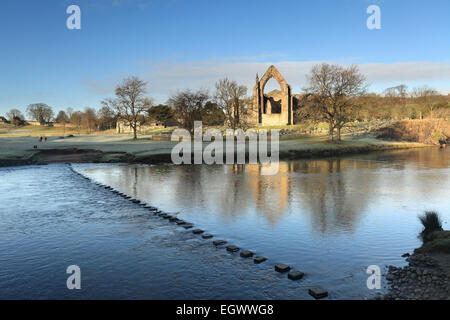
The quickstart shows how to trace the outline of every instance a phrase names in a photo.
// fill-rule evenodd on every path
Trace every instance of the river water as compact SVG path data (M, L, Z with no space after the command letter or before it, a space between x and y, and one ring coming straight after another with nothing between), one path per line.
M450 150L427 148L329 159L282 162L277 176L262 176L258 165L234 166L197 166L94 164L73 165L75 170L96 181L101 182L190 222L221 239L267 257L267 261L259 265L214 246L207 240L152 214L148 210L95 185L72 172L67 164L5 168L0 169L0 298L56 299L107 299L311 299L306 290L313 285L321 285L329 290L329 299L365 299L385 290L383 280L381 290L369 290L366 285L368 265L377 265L384 271L386 265L405 265L402 255L421 245L417 236L421 229L417 216L425 210L436 210L442 214L445 229L450 216ZM77 264L81 270L82 290L68 290L66 286L66 267ZM272 269L276 263L284 263L306 274L300 281L288 280L286 274L278 274Z

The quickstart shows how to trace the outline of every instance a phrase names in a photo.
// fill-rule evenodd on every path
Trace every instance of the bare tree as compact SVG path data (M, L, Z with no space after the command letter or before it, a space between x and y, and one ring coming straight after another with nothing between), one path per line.
M83 113L82 114L82 126L86 129L87 129L89 133L93 131L97 128L98 119L97 118L96 112L94 109L90 108L87 107Z
M68 107L65 112L69 120L71 120L69 119L73 116L72 115L74 112L73 108L69 107Z
M97 111L97 116L100 130L106 130L110 129L115 128L117 120L117 116L114 111L111 108L104 106Z
M53 112L52 108L47 105L43 103L38 103L36 104L32 104L27 107L27 112L30 117L34 120L39 122L41 125L48 124L50 123L53 117Z
M65 135L66 127L66 123L70 122L69 121L69 118L64 110L60 110L57 115L55 119L55 122L63 125L63 135Z
M424 86L422 87L418 87L413 89L412 94L412 96L421 107L423 111L428 112L429 112L430 118L433 118L433 112L436 106L438 96L439 96L438 92L434 89ZM423 115L421 111L420 114L421 112L420 119L424 118L423 117Z
M112 99L106 99L102 101L102 105L116 111L119 120L123 121L127 125L133 130L133 138L137 140L137 130L142 118L143 113L152 105L151 99L145 96L147 83L136 77L125 78L122 84L118 85L115 90L116 98Z
M242 116L244 112L244 100L247 93L247 87L240 85L235 81L231 81L227 78L219 80L216 84L216 91L214 97L216 102L223 110L226 116L227 125L234 129L240 125L242 121Z
M23 124L24 122L24 117L20 110L16 109L11 109L10 111L6 113L6 118L15 126L19 126Z
M356 66L352 66L345 68L340 66L324 63L319 65L314 66L307 77L308 82L308 86L305 91L309 98L310 102L306 107L313 108L310 114L315 113L320 120L328 123L329 127L329 135L331 140L334 140L334 131L337 130L337 141L341 140L341 130L345 125L357 118L358 102L357 98L366 92L365 77L361 74Z
M178 92L171 96L168 101L169 106L174 110L175 115L180 123L182 127L192 132L194 128L194 121L202 119L202 113L205 107L206 102L209 98L208 92L204 90L192 91L190 89L186 89L186 90Z
M82 113L79 111L75 111L77 112L73 112L70 118L70 122L73 124L76 129L78 133L79 134L80 134L80 130L82 122Z
M10 111L6 113L6 118L12 122L13 122L15 118L20 118L18 119L24 120L24 118L20 110L16 109L11 109Z
M397 86L388 88L384 90L384 97L387 103L390 104L392 116L395 119L399 120L407 116L406 103L408 93L407 92L407 86L402 84Z

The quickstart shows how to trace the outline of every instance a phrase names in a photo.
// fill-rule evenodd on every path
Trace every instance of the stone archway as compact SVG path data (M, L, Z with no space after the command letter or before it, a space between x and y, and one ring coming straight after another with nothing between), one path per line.
M253 92L253 104L258 112L258 123L262 125L289 125L293 124L293 101L291 88L284 78L272 64L261 79L260 81L257 74L256 83ZM276 92L276 97L270 97L264 94L264 89L267 83L272 77L279 83L281 91L279 95ZM281 97L281 112L273 113L272 110L272 104Z

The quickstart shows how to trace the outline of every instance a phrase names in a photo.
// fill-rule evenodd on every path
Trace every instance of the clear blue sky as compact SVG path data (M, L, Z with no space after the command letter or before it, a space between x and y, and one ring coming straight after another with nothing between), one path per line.
M328 61L345 64L356 63L367 74L372 90L377 91L400 82L407 83L410 87L426 83L446 93L450 91L450 0L419 1L415 0L330 0L300 1L230 0L226 1L204 0L3 0L0 4L0 115L13 108L24 110L29 103L45 102L57 110L69 107L82 110L85 106L98 107L101 99L113 95L113 88L123 77L134 74L149 82L149 94L162 103L170 93L186 87L212 87L215 80L227 76L251 87L256 72L263 73L267 64L280 64L280 70L297 91L302 88L305 68L318 61ZM79 4L82 14L82 30L68 30L66 26L66 8L71 4ZM381 30L368 30L366 26L366 9L371 3L381 7Z

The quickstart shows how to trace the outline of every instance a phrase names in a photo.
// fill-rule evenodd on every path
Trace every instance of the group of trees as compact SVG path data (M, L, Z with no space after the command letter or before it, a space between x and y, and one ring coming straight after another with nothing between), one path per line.
M219 80L215 85L215 92L211 95L206 89L194 90L188 89L176 92L169 97L166 104L153 105L151 98L147 96L147 83L135 76L123 80L115 89L115 97L105 99L101 102L102 106L98 111L88 107L81 111L75 111L71 108L59 111L55 117L52 108L43 103L32 104L27 107L27 116L43 125L55 122L64 125L69 124L79 131L83 129L89 131L115 129L118 120L131 128L135 139L140 126L153 122L163 124L174 123L193 132L194 121L201 120L205 125L216 126L225 125L233 129L248 126L247 116L252 110L251 100L247 96L247 88L227 78ZM307 84L302 95L295 97L295 122L328 123L330 140L341 140L341 130L353 121L370 121L416 119L440 117L450 120L450 97L441 95L435 90L426 86L415 88L409 91L406 85L400 85L386 89L382 94L368 93L366 80L356 66L345 67L323 63L313 67L307 77ZM24 124L24 117L18 109L12 109L6 115L9 121L16 125Z
M440 94L435 90L426 86L413 88L410 92L404 84L396 87L386 89L382 94L369 93L362 96L358 99L361 108L359 109L358 120L365 121L390 120L422 119L427 118L443 118L450 119L450 113L449 96L445 96ZM397 88L402 88L401 91Z
M6 113L6 119L10 121L10 123L16 126L19 126L23 124L24 122L24 117L20 110L16 109L11 109L10 111Z
M341 129L354 121L369 121L419 119L440 117L450 120L450 100L448 96L441 95L435 90L426 86L415 88L409 92L406 85L401 85L387 89L381 94L367 93L367 82L356 66L344 67L324 63L313 67L307 78L308 83L295 114L296 121L327 122L329 129L330 140L341 140Z
M103 99L102 104L104 107L114 111L120 121L131 128L135 139L137 138L137 133L139 126L145 124L149 119L164 124L176 121L180 127L193 131L194 121L200 120L206 125L223 125L226 121L233 129L242 124L243 121L241 115L245 112L246 106L245 96L248 89L226 78L217 82L215 94L211 96L207 90L200 89L195 91L190 89L179 91L170 96L166 105L161 104L156 106L152 106L152 100L146 96L147 92L146 88L147 83L136 77L132 77L124 80L121 84L116 87L114 98Z
M106 130L115 128L117 120L117 116L115 115L113 111L105 107L100 108L98 111L92 108L87 107L82 111L75 111L71 108L67 108L66 110L60 110L54 120L54 122L64 126L69 125L74 128L79 132L83 130L90 132L101 130Z
M36 104L32 104L27 107L27 111L28 119L34 121L38 122L42 125L49 125L56 123L64 126L69 125L79 131L84 130L91 132L98 130L105 130L115 128L117 120L116 114L111 110L105 107L100 108L97 112L94 108L85 108L84 111L75 111L71 108L67 108L66 110L61 110L54 116L53 108L43 103L38 103ZM6 117L14 126L20 126L25 124L25 118L20 110L12 109L6 113Z

